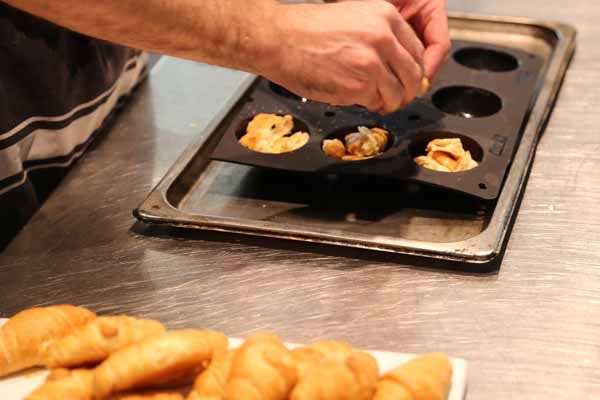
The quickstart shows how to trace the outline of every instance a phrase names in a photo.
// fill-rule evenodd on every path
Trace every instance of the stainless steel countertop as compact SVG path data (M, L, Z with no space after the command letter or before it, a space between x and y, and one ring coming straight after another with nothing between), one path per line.
M62 184L0 258L0 316L5 317L21 309L38 304L66 302L88 306L99 312L124 313L159 318L171 327L202 326L218 329L232 335L242 335L257 329L275 329L287 340L301 342L325 336L347 340L364 347L408 352L441 351L470 360L468 399L597 399L600 395L600 162L600 24L600 7L595 0L562 1L528 0L450 0L450 9L561 20L575 25L579 28L578 50L545 133L542 138L525 195L499 273L480 275L435 270L411 260L348 250L209 233L189 234L180 231L152 230L135 223L131 213L239 83L243 74L167 58L162 60L108 135L77 164Z

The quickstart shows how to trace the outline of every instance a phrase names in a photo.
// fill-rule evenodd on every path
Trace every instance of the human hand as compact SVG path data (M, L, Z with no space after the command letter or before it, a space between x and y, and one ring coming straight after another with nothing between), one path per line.
M408 21L422 41L425 47L424 56L424 62L425 74L430 80L434 79L445 59L450 49L451 45L448 29L447 15L446 10L446 0L387 0L396 6L404 19Z
M423 74L422 66L424 50L423 45L411 27L402 17L395 6L383 0L370 0L328 4L307 4L281 5L274 15L277 39L277 50L259 72L266 77L299 95L315 100L338 105L358 104L380 113L390 113L412 101L419 91Z

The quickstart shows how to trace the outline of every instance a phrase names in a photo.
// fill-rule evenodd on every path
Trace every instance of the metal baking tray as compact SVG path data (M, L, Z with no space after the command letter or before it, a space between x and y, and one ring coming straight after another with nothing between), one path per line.
M212 159L281 170L322 174L364 175L438 186L447 190L457 191L486 200L493 200L498 197L505 173L519 139L523 120L528 112L530 101L542 71L543 59L536 54L506 47L467 41L455 40L452 47L452 56L442 69L439 78L426 96L421 97L402 110L385 116L370 112L362 107L336 107L303 99L262 78L258 79L247 91L240 109L231 120L218 127L223 131L221 140L213 152ZM294 130L309 132L310 138L307 144L295 151L281 154L268 154L255 152L240 145L238 140L245 134L248 122L258 113L285 114L292 115L296 126ZM322 150L323 139L340 138L356 130L358 126L381 127L390 132L388 149L377 157L361 161L344 161L327 156ZM423 168L413 162L414 157L425 153L425 146L432 138L460 137L463 144L480 164L477 168L457 173L444 173Z
M261 78L249 77L232 100L210 123L197 142L188 147L161 181L133 213L142 222L194 229L222 231L360 248L478 264L489 263L500 254L525 185L538 140L552 109L575 46L576 30L562 23L527 19L452 13L449 22L454 45L452 57L428 98L419 100L396 116L396 125L353 107L337 108L315 104L314 119L310 113L302 114L302 122L321 121L328 110L331 120L326 127L312 126L316 144L330 131L335 132L334 118L349 118L338 128L345 129L356 122L379 123L400 127L403 133L397 141L404 156L419 148L436 132L447 131L472 139L480 148L481 168L489 160L496 161L496 167L487 166L488 173L465 180L466 173L446 174L423 170L398 172L400 178L386 174L362 174L363 168L354 167L316 173L310 170L287 171L243 164L258 164L257 158L247 159L215 150L236 135L251 111L257 112L267 105L260 93L278 101L279 108L264 111L296 115L309 109L284 91L277 93ZM477 86L496 93L502 102L503 117L464 118L469 111L452 104L452 91L445 104L436 98L445 87ZM511 58L502 59L481 51L457 54L463 48L498 50L517 59L518 68L507 68ZM213 157L236 162L217 161ZM405 129L413 122L413 130Z

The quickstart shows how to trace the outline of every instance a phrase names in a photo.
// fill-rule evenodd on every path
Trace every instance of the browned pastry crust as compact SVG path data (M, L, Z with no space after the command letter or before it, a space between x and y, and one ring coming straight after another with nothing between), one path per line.
M191 383L196 376L209 364L215 355L225 352L227 348L228 340L222 333L206 330L182 330L168 332L160 336L150 338L124 348L112 354L94 370L94 399L101 399L111 394L142 387L153 387Z
M290 393L297 380L297 372L295 363L291 354L279 338L273 334L261 333L249 337L246 341L236 352L233 358L228 380L225 389L224 400L287 400Z
M347 161L356 161L365 160L376 156L382 153L386 149L389 139L389 132L381 128L376 127L372 128L367 128L360 125L357 132L353 132L345 135L343 143L340 139L328 139L323 141L322 149L326 155Z
M184 400L184 395L178 390L164 390L150 390L121 394L109 397L109 400Z
M371 400L375 392L378 378L378 368L376 360L370 355L364 352L354 350L349 344L331 341L323 341L294 351L294 358L298 363L300 372L298 381L291 394L290 400Z
M305 132L296 132L291 134L294 124L292 116L290 115L281 116L273 114L266 114L262 113L257 115L247 124L246 133L238 142L243 146L254 151L264 153L284 153L294 151L305 145L309 139L309 134Z
M421 85L418 94L419 98L420 97L424 96L429 90L431 85L429 79L426 77L425 76L422 80Z
M414 161L418 164L426 168L443 172L459 172L469 170L478 166L478 164L472 157L471 153L463 148L462 142L460 138L443 138L441 139L435 139L429 142L426 148L427 155L416 157Z
M91 400L93 387L93 371L84 369L72 370L62 369L52 370L45 383L38 387L34 392L27 396L26 400Z
M122 348L147 338L163 334L166 330L158 321L141 319L125 316L117 316L113 317L99 317L92 321L75 329L69 334L61 338L47 342L41 349L45 365L52 368L61 367L70 367L96 364L104 360L112 353Z
M71 332L76 328L96 318L94 313L84 308L67 305L59 305L40 308L31 308L18 313L0 328L0 376L2 376L35 366L43 365L44 361L42 355L41 350L45 343L51 340L59 338Z
M193 389L187 400L219 400L225 398L225 386L227 382L231 368L232 362L237 350L233 350L228 352L217 355L208 367L196 379L194 383Z
M380 380L374 400L444 400L447 398L450 388L452 369L451 363L447 356L441 353L429 353L416 358L385 374Z
M322 149L325 154L331 157L341 159L346 155L346 149L344 144L341 140L337 139L327 139L323 141Z

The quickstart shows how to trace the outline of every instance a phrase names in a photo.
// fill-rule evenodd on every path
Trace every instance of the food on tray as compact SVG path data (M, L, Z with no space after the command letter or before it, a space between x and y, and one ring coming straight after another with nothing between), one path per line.
M360 126L356 129L359 131L346 134L343 142L339 139L327 139L323 141L322 149L328 156L348 161L355 161L368 159L380 154L386 149L389 138L389 131L378 127L370 128Z
M221 399L225 397L225 385L231 369L232 362L237 350L234 350L216 355L214 359L206 369L195 380L192 391L189 395L188 400L198 400Z
M96 398L104 398L109 395L131 389L150 386L154 387L175 384L190 384L198 374L208 366L215 355L226 351L228 344L228 340L222 333L206 330L179 330L168 332L160 336L144 340L115 352L102 363L94 369L94 384L93 393Z
M246 128L246 134L240 138L239 142L243 146L254 151L264 153L284 153L293 151L298 149L305 145L309 139L309 133L299 131L292 133L294 122L291 115L279 116L280 115L262 113L255 116L248 124Z
M416 358L385 374L380 380L377 388L377 392L373 400L407 400L414 399L443 400L447 398L450 388L452 369L451 365L446 355L439 353L429 353Z
M435 139L429 142L426 148L427 155L419 156L414 159L416 163L426 168L443 172L457 172L471 170L479 165L472 157L471 153L463 148L462 142L460 138L443 138L441 139Z
M430 87L430 82L428 78L426 77L425 76L422 80L420 89L419 90L418 97L423 96L429 91Z
M182 330L166 331L158 322L127 317L98 317L86 309L70 306L56 306L27 310L16 315L0 329L0 348L5 370L16 371L31 365L5 355L15 353L6 349L27 347L23 339L33 339L33 347L27 354L35 366L46 357L45 349L51 349L60 362L74 365L100 363L87 369L58 368L51 371L46 381L28 396L26 400L184 400L338 400L442 400L447 397L452 371L448 357L439 353L432 353L414 359L380 376L377 362L372 355L354 348L348 343L326 340L289 350L277 335L270 333L259 333L249 336L240 347L228 349L228 340L223 334L208 330Z
M92 320L96 317L94 313L83 308L66 305L60 305L42 308L32 308L18 313L0 328L0 377L14 372L36 366L44 365L44 354L42 350L49 341L63 336L71 332L76 328Z
M146 338L163 334L166 330L159 322L151 320L145 320L124 316L117 316L113 317L99 317L94 320L74 329L71 333L62 338L50 342L41 349L44 360L43 365L50 367L70 367L87 365L99 363L116 351L130 344L136 343Z
M180 391L176 390L150 390L148 391L142 391L137 393L123 394L118 395L111 398L111 400L184 400L185 398Z
M285 346L279 337L273 334L261 333L250 336L236 352L232 360L231 367L225 388L225 399L248 400L256 399L267 400L287 400L289 395L297 380L297 368L291 353Z
M334 342L323 342L295 350L295 358L299 361L298 374L298 380L288 399L293 400L336 399L371 400L376 390L379 375L377 362L370 354L352 349L352 347L344 343L338 344Z
M81 369L71 370L60 368L51 372L47 378L46 382L39 387L27 397L27 400L56 400L71 399L76 400L91 399L93 394L93 373L91 370Z

